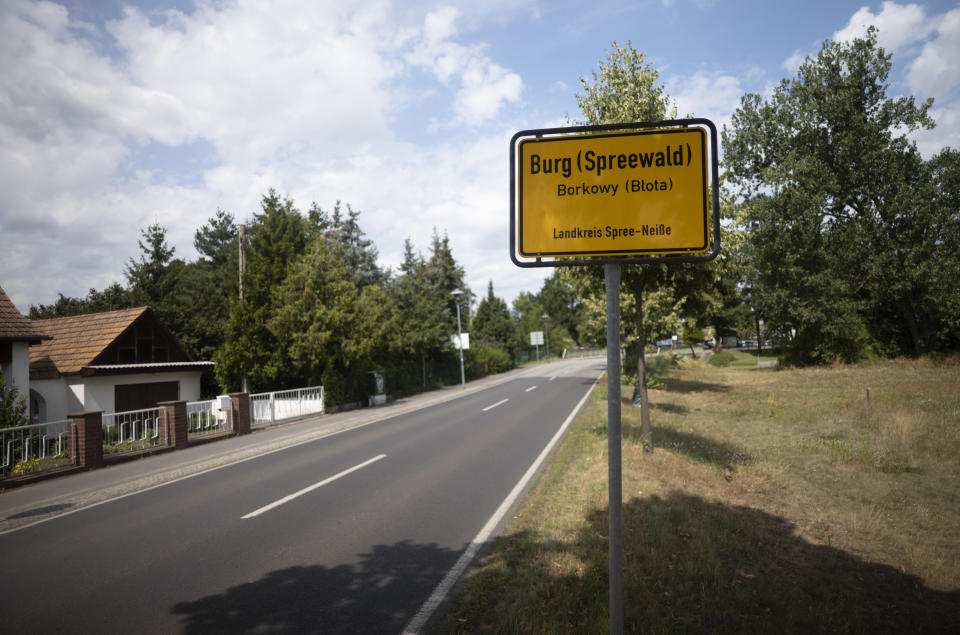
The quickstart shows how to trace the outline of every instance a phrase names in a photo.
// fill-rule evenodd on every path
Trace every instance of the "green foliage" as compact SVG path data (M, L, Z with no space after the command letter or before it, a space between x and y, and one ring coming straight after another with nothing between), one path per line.
M166 239L167 229L155 222L141 231L142 238L137 242L142 252L139 260L130 259L126 269L127 280L133 294L139 304L148 305L158 309L177 284L177 276L171 274L174 270L171 266L175 249L167 244Z
M431 369L438 358L449 357L447 346L451 332L449 309L447 305L448 298L440 296L440 291L428 270L428 264L419 253L415 252L412 242L407 238L404 243L404 260L400 267L400 274L389 285L387 291L395 307L393 328L390 332L391 342L389 347L396 359L391 366L404 365L404 360L414 360L418 366L415 376L420 380L421 387L425 389L428 384L428 365ZM412 389L415 384L407 381L409 373L399 373L398 377L404 378L400 385L408 386Z
M482 376L489 373L494 374L505 372L513 368L513 357L500 347L483 342L471 342L471 349L464 351L466 368L473 377Z
M638 122L652 122L677 118L677 110L662 86L657 85L660 74L645 61L645 56L630 45L622 48L615 43L598 71L593 73L593 83L581 78L585 94L576 96L581 110L588 124L608 124ZM715 261L707 264L685 264L623 265L621 271L621 287L625 293L633 295L632 312L621 312L621 319L636 326L630 339L637 352L637 377L645 377L642 352L648 339L645 327L647 305L643 296L648 293L664 292L682 305L684 313L699 317L718 313L722 304L717 288L722 270L722 264ZM568 274L577 282L582 295L603 296L602 271L600 267L583 267ZM643 418L644 436L650 448L652 435L648 409L644 407Z
M268 359L267 374L289 384L324 385L331 403L361 400L366 371L372 370L376 359L381 357L387 341L384 330L391 324L393 308L383 288L375 285L365 285L358 295L355 291L355 277L339 245L318 235L313 241L305 255L294 263L289 274L277 291L278 309L267 325L276 343L276 352Z
M217 378L222 388L227 391L239 389L244 375L249 378L251 391L274 390L288 387L293 378L276 357L286 355L268 324L280 308L280 302L275 292L287 277L296 259L304 253L307 240L307 222L289 199L282 199L272 190L262 198L260 213L254 215L253 223L249 229L250 243L247 249L247 269L243 278L244 300L232 302L223 345L215 355Z
M473 318L471 326L474 340L481 341L504 351L511 360L518 345L516 328L509 311L506 302L494 295L492 279L488 287L488 294L480 303Z
M577 95L577 101L587 123L593 124L655 121L676 117L676 107L671 105L663 87L656 85L660 74L645 61L646 56L638 51L628 42L624 48L613 42L612 50L608 52L606 62L599 62L599 72L593 71L593 83L581 78L584 95Z
M473 295L465 281L465 270L454 258L447 234L441 235L434 229L431 246L430 257L427 262L425 273L427 284L432 291L439 307L443 307L451 335L457 331L457 307L459 302L462 330L467 331L470 323ZM462 291L463 295L458 298L451 293L455 291Z
M737 358L736 354L730 351L720 351L711 356L708 362L711 366L720 367L729 367Z
M27 403L25 395L20 394L16 386L9 382L4 374L0 372L0 428L12 427L27 424Z
M112 311L136 306L135 300L129 290L117 283L113 283L102 291L91 288L85 298L71 298L59 293L57 301L50 305L31 305L28 315L31 320L40 320L98 312Z
M371 240L367 239L358 222L360 212L354 209L347 203L345 216L340 201L336 201L329 223L329 228L325 228L321 223L320 231L341 248L343 259L355 276L357 287L363 287L369 285L384 285L389 277L389 272L381 269L377 264L378 251ZM311 211L311 219L322 218L325 213L317 207Z
M906 136L915 130L934 126L928 113L932 100L917 105L912 97L886 97L890 58L877 44L875 28L864 37L849 43L825 43L816 57L807 59L793 79L784 79L766 101L756 94L745 95L724 134L725 161L743 202L742 225L748 235L743 253L752 265L745 278L753 306L783 341L785 361L802 364L858 360L878 352L891 355L957 348L955 311L948 309L960 303L957 200L956 185L960 176L957 153L948 150L926 163Z

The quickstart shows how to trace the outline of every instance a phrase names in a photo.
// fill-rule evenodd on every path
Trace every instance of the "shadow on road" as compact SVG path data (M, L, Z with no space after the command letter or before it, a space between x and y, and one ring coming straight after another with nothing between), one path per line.
M271 572L259 580L229 588L225 592L179 603L172 607L171 613L179 615L183 632L195 634L277 633L286 634L319 633L399 633L456 560L460 553L432 545L420 545L403 542L390 546L376 546L372 553L361 555L360 563L329 568L322 566L298 566Z

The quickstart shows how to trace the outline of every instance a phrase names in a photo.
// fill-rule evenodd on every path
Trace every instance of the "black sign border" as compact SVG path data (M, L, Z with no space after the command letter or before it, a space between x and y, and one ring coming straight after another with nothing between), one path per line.
M720 220L717 131L712 121L702 118L685 119L586 126L577 126L524 130L518 132L511 138L509 162L510 168L509 245L511 261L518 267L525 268L596 265L608 263L630 264L677 263L708 262L720 254ZM540 257L522 261L518 259L517 161L519 140L531 137L540 138L550 135L567 135L573 133L612 132L622 132L655 128L688 128L694 126L704 126L709 129L711 190L712 228L712 247L709 252L697 254L662 253L646 256L609 256L592 254L584 258L572 258L561 255L558 259L546 260ZM570 253L577 256L579 251Z

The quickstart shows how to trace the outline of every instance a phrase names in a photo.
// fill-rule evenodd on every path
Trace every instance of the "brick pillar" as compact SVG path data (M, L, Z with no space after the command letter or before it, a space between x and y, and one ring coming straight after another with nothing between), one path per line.
M70 447L76 451L76 466L90 468L97 468L103 466L103 445L102 412L87 412L82 413L67 414L67 418L71 420L74 425L70 427Z
M231 422L231 430L236 434L242 435L251 433L250 398L249 393L243 392L238 393L230 393L231 403L231 409L229 413L229 417Z
M175 401L158 402L157 406L164 410L167 439L168 446L178 449L184 448L188 446L188 422L186 408L186 401L179 400Z

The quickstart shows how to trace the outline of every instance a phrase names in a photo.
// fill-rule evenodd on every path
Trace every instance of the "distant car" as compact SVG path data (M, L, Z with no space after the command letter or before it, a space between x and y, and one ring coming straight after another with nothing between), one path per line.
M742 342L742 346L746 348L756 348L758 344L758 340L745 340Z

